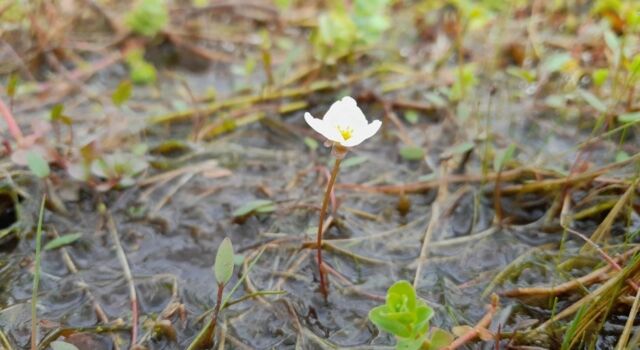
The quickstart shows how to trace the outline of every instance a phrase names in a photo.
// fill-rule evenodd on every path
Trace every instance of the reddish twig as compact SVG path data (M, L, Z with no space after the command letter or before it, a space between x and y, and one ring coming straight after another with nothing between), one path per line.
M564 227L567 231L579 237L596 249L603 258L613 269L619 272L622 271L622 267L610 256L599 246L589 238L577 231L567 227ZM627 284L632 287L635 291L639 291L639 286L634 282L630 280L626 280Z
M489 326L498 307L499 300L498 296L494 294L492 297L491 303L487 312L479 322L474 326L472 330L457 338L448 346L443 350L453 350L458 348L462 346L479 336L481 332L485 330Z
M346 151L341 156L337 155L335 162L327 187L323 200L319 218L318 230L317 233L317 259L320 282L320 290L326 301L328 294L328 289L326 283L326 272L323 268L322 253L322 248L323 226L325 217L332 191L334 185L338 174L340 164Z
M7 124L9 131L18 144L22 143L23 137L22 132L9 108L7 106L1 98L0 101L0 113Z

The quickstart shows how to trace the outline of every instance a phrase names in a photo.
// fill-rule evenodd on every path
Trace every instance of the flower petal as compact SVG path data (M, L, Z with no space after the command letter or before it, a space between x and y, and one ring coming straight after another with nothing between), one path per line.
M311 114L307 112L304 116L305 120L309 126L317 132L324 136L326 138L332 141L337 142L342 142L343 139L338 130L335 126L328 123L324 120L314 118Z
M354 129L361 128L368 124L366 117L362 111L357 105L357 103L351 96L345 96L340 100L333 103L322 119L334 125L339 125L345 127L350 127Z
M346 147L350 147L357 146L365 140L375 135L380 128L382 123L378 120L375 120L363 128L355 129L355 132L351 139L339 143Z

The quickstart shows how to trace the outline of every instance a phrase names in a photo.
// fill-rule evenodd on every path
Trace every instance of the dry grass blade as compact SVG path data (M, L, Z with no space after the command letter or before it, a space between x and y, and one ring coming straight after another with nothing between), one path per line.
M594 232L591 236L591 240L595 243L600 243L608 234L616 218L620 213L637 187L638 182L636 179L614 206L606 217ZM594 248L589 245L585 245L582 249L582 253L588 252Z

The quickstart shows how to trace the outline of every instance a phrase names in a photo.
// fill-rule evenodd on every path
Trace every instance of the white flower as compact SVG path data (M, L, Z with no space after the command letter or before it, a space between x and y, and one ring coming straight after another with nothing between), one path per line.
M323 119L316 119L309 113L305 113L305 121L316 131L328 139L338 143L345 147L354 147L373 135L380 129L381 123L378 119L369 123L354 99L351 97L347 96L332 104L328 112L324 115Z

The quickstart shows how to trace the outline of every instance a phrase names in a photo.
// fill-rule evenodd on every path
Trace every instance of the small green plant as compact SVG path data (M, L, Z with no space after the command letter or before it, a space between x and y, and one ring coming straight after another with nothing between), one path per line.
M217 283L217 294L215 308L211 318L207 325L202 329L187 349L192 350L208 348L213 344L213 336L216 327L221 306L227 302L223 300L224 289L233 276L234 266L234 251L230 238L225 238L218 248L213 269Z
M389 0L355 0L352 9L348 10L342 1L333 1L328 12L319 16L317 28L313 34L311 40L314 46L314 51L316 58L326 63L333 64L341 58L353 52L358 46L375 44L381 37L390 24L387 12Z
M162 30L168 21L168 11L166 5L165 0L140 0L132 10L127 14L126 21L127 24L132 31L138 34L151 37L156 35L160 31Z
M90 169L91 174L106 181L96 188L100 190L107 190L114 187L121 188L130 187L136 183L135 177L147 169L148 164L142 156L131 153L117 153L113 154L105 155L103 157L95 159L91 164Z
M144 51L140 49L130 51L126 56L126 61L129 68L131 81L135 84L143 85L150 84L155 82L157 78L157 73L155 67L144 59Z
M429 334L429 322L435 312L423 301L417 298L413 286L407 281L402 280L393 284L387 291L386 300L385 304L374 308L369 313L369 318L379 329L392 334L396 337L397 341L396 349L407 350L435 350L440 349L446 346L453 340L453 336L446 332L440 329L434 329Z

